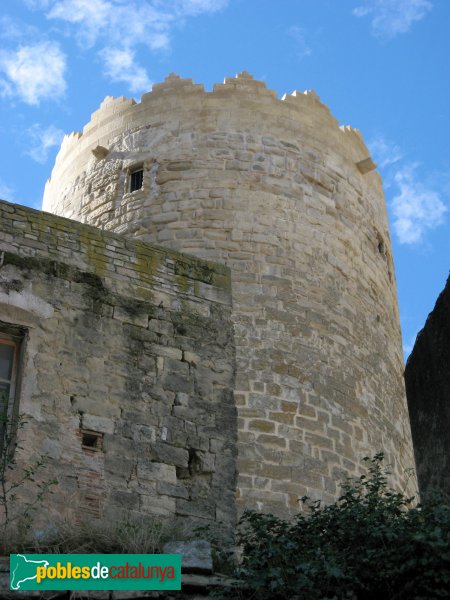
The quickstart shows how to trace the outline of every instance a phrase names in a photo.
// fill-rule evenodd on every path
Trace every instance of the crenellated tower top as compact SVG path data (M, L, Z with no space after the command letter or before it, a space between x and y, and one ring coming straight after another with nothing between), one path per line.
M182 78L175 73L170 73L162 83L154 84L151 91L142 95L140 102L122 96L117 98L107 96L81 132L74 132L65 136L56 163L57 167L65 162L66 157L78 156L80 152L93 150L97 145L103 146L105 142L104 130L110 140L116 132L134 127L145 121L152 122L151 114L157 115L169 111L173 112L175 118L185 102L187 111L195 107L207 111L224 110L227 105L232 119L233 103L238 103L243 99L253 106L254 114L268 112L280 119L291 119L311 130L327 129L327 145L343 145L341 150L349 153L356 164L371 157L358 129L346 125L341 126L314 90L307 90L303 92L295 90L290 94L286 93L279 99L275 91L268 89L265 82L254 79L252 75L245 70L233 77L225 77L223 84L215 84L211 92L205 91L203 84L195 84L191 78ZM377 166L371 161L365 164L366 169L372 170ZM264 130L264 119L261 120L261 130ZM273 128L273 119L269 119L270 127Z

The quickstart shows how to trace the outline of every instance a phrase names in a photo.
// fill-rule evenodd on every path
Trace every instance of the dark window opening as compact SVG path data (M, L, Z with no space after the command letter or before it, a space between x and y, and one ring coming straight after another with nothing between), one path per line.
M133 192L142 189L143 185L143 169L139 169L132 172L131 171L130 178L130 192Z
M12 452L14 447L13 439L17 423L18 413L18 396L22 342L24 336L24 332L21 328L9 325L4 323L0 323L0 457L6 452Z
M103 434L99 432L92 431L86 430L81 430L81 438L82 448L93 451L100 451L102 448L102 444Z
M0 338L0 394L4 397L9 397L11 389L13 384L16 348L15 343L9 340Z

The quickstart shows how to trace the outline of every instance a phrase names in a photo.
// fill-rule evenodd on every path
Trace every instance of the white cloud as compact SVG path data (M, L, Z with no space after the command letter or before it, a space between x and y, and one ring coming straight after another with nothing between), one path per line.
M104 73L113 80L127 83L131 91L149 90L150 82L147 73L143 67L134 62L135 50L138 46L146 46L151 52L166 50L170 47L170 36L173 28L182 25L187 17L213 13L225 7L230 0L46 0L27 0L35 5L48 5L46 13L48 19L65 22L70 26L79 44L84 48L100 47L99 54L104 63Z
M39 163L43 164L47 161L49 152L54 147L60 145L65 133L53 125L44 128L39 124L35 124L27 130L29 146L29 148L26 152L32 159Z
M10 202L13 198L13 189L5 183L0 179L0 199L5 200L9 200Z
M371 17L371 28L372 32L376 37L388 39L392 38L399 34L408 32L414 23L424 18L428 11L432 10L432 2L429 0L366 0L365 4L354 9L353 14L357 17Z
M13 95L13 89L10 83L0 77L0 97L8 97ZM1 55L0 57L0 72L1 70Z
M56 42L43 42L33 45L24 45L14 52L4 51L0 52L0 72L4 73L4 78L0 80L0 95L5 96L17 96L26 103L36 105L43 99L58 99L64 95L66 88L65 74L66 64L65 56Z
M418 177L419 163L404 162L404 154L400 146L378 133L368 144L372 157L383 171L384 183L393 197L389 203L392 220L392 227L400 244L418 244L424 241L425 234L439 226L443 222L448 209L442 198L448 194L445 188L445 175L441 173L435 173L427 177L426 183Z
M52 0L25 0L25 4L31 9L46 9L50 4Z
M4 16L0 16L0 37L4 40L16 40L29 36L35 35L36 31L34 27L28 25L22 22L18 22L7 15L2 15Z
M113 81L124 82L128 84L129 88L132 92L140 92L149 91L152 84L144 68L136 64L133 50L126 49L117 49L107 48L100 52L105 64L106 73Z
M195 15L203 13L212 13L222 9L228 4L228 0L182 0L180 7L181 12L191 15Z
M399 193L392 199L392 213L394 217L393 228L401 244L416 244L422 241L426 231L434 229L441 224L448 209L437 192L429 188L417 179L416 171L417 165L407 165L395 173L394 180L399 189Z
M125 24L124 22L118 24L120 28L116 28L114 22L118 14L111 3L106 0L64 0L56 2L47 15L49 19L60 19L75 25L80 25L77 34L78 40L81 45L90 47L94 45L98 37L103 34L107 34L110 29L114 40ZM130 16L132 13L132 7L130 7ZM133 22L135 17L131 16ZM120 14L124 10L120 9ZM126 15L121 15L122 18Z
M381 134L377 134L368 144L372 157L376 163L380 168L384 168L397 162L403 158L402 152L399 146L388 140Z
M414 347L417 335L411 335L413 336L409 336L409 338L404 340L403 343L403 348L405 363L414 348Z
M168 48L170 27L188 15L196 15L202 12L211 12L217 3L212 0L168 1L162 3L145 0L56 0L47 14L48 19L57 19L70 23L76 27L76 36L80 44L85 47L92 47L98 42L103 42L107 46L115 47L119 46L131 48L141 44L146 45L152 49Z
M298 26L291 26L288 31L289 35L295 39L297 47L297 51L299 58L303 58L312 54L312 51L308 44L306 40L306 33L305 29Z

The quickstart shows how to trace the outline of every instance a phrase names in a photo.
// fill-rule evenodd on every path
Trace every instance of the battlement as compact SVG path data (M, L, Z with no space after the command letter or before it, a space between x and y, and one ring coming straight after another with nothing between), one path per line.
M312 89L302 92L296 90L289 94L285 94L279 99L276 92L267 88L265 82L256 80L246 70L233 77L226 77L223 84L215 84L212 91L205 91L203 84L195 84L191 78L182 78L174 73L169 74L164 81L153 85L152 91L144 94L138 104L135 100L122 97L116 98L107 96L98 110L92 113L90 122L84 127L82 132L74 132L65 137L55 165L62 169L71 168L71 164L84 152L90 152L96 145L105 145L105 139L110 139L124 130L130 130L144 122L150 125L170 112L177 121L178 126L188 127L193 113L209 114L211 120L229 104L228 117L232 120L234 115L244 131L247 124L242 120L246 109L251 115L261 113L264 117L261 122L261 130L273 130L273 124L278 120L291 120L296 128L305 128L309 134L326 129L326 140L329 145L338 148L342 145L341 152L348 154L351 160L357 162L369 157L369 152L360 136L349 135L349 126L339 127L339 123L331 114L329 109Z

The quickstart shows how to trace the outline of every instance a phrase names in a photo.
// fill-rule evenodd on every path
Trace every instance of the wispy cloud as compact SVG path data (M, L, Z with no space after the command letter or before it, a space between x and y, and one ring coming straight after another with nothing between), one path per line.
M152 83L149 78L144 68L136 64L133 51L129 49L120 49L106 48L100 53L104 61L106 74L114 81L123 82L127 83L129 88L133 93L147 91L151 88Z
M0 16L0 36L2 40L18 40L22 39L26 36L30 37L36 34L36 28L22 22L17 21L8 16L9 15Z
M25 3L29 8L34 9L44 9L48 7L51 4L52 0L25 0Z
M369 17L371 20L371 31L376 37L384 39L390 39L399 34L405 33L409 31L414 23L423 19L432 8L432 2L429 0L365 0L365 4L359 6L352 11L355 17Z
M381 134L377 134L368 144L372 157L379 167L383 168L396 163L404 157L399 146L387 139Z
M383 172L384 183L391 197L389 204L392 221L392 227L400 244L417 245L425 241L426 234L433 230L444 222L445 216L448 209L443 198L448 195L445 186L445 175L441 173L435 173L425 179L420 176L420 163L405 160L402 148L379 132L368 144L372 157Z
M143 16L135 12L135 7L130 3L129 10L124 6L117 6L106 0L62 0L53 4L47 15L48 19L59 19L76 26L76 36L80 45L84 47L92 47L100 37L104 36L115 42L122 39L125 44L137 33L137 29L141 29L141 34L149 24L154 24L152 11L146 14L144 20L139 19Z
M39 124L35 124L27 130L28 142L29 147L25 153L38 163L43 164L47 161L50 150L54 147L60 145L65 133L53 125L44 128Z
M411 335L403 341L403 348L405 363L414 348L414 347L417 336L417 332L416 334Z
M178 10L182 13L189 15L197 15L203 13L212 13L220 10L226 7L229 1L230 0L183 0L180 2L178 2L179 7Z
M13 200L14 192L13 188L8 185L0 179L0 199L5 200L9 200L9 201Z
M301 27L297 26L293 26L288 29L288 34L294 39L296 43L297 53L298 57L301 59L312 54L312 50L309 45L307 41L307 34L305 29Z
M42 99L59 99L64 95L66 88L65 74L66 66L66 58L56 42L44 42L31 45L23 45L14 51L0 51L0 73L4 73L0 80L0 92L1 96L17 97L28 104L37 105Z
M393 197L391 206L394 219L393 228L401 244L416 244L422 242L426 232L431 230L443 223L445 214L448 210L439 193L422 183L417 176L417 164L410 164L396 171L393 180L398 187L399 193Z
M30 7L45 9L47 18L56 22L62 22L69 26L80 46L85 49L96 47L103 62L105 75L115 81L125 82L133 92L149 89L150 79L145 69L137 63L135 49L139 46L146 46L151 52L166 50L170 47L171 35L174 28L182 24L186 18L209 13L213 13L224 8L230 0L49 0L27 0Z

